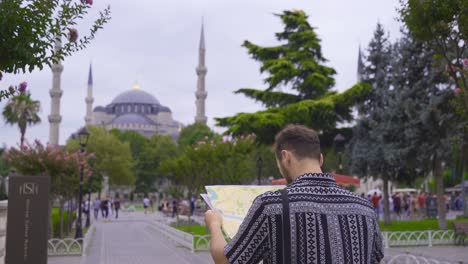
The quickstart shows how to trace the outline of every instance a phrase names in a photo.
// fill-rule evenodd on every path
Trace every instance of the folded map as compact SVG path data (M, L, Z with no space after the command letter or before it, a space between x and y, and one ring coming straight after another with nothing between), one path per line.
M210 208L220 213L223 218L223 222L222 227L227 236L231 238L236 234L241 224L253 202L256 197L268 191L273 191L282 189L286 186L280 185L259 186L237 185L214 185L210 186L205 186L207 193L201 195Z

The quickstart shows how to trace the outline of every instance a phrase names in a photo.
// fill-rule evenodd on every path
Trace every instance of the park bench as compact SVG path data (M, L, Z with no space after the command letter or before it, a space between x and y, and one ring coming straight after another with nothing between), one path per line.
M454 227L454 232L455 244L461 244L465 245L465 240L468 236L468 222L455 222L453 223Z

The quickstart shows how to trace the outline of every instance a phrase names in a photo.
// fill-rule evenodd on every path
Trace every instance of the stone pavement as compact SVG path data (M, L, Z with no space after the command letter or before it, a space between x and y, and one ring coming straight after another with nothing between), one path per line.
M385 255L392 256L404 254L408 253L417 256L421 256L428 259L434 259L440 261L445 261L451 263L461 263L468 263L468 247L458 246L434 246L432 247L398 247L390 248L385 250Z
M150 227L153 219L168 221L173 221L159 213L145 215L141 212L134 212L130 213L123 213L119 219L106 223L101 221L97 221L96 231L86 257L49 257L48 264L148 264L159 263L182 264L212 264L213 262L208 252L202 252L192 253L187 249L179 246L164 237L154 229ZM468 264L468 247L454 246L436 246L432 247L403 247L386 249L385 256L394 256L408 252L413 255L455 263L461 260Z
M96 231L86 257L49 257L48 264L151 264L155 263L200 264L212 264L213 262L208 252L203 252L191 253L188 249L180 247L173 242L164 237L150 226L150 220L155 218L157 215L150 214L146 215L141 212L134 212L126 214L122 214L119 219L105 223L101 221L97 221Z

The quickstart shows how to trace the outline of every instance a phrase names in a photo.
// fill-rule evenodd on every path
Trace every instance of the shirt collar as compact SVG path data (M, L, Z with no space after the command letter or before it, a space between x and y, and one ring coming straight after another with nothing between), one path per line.
M292 185L306 182L307 181L322 181L326 182L335 183L336 185L336 182L334 178L331 174L327 173L306 173L296 178L290 185Z

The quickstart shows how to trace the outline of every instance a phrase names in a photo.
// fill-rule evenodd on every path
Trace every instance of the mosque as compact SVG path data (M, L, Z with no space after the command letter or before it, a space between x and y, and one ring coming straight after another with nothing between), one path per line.
M162 104L157 98L147 91L142 90L137 83L129 90L115 96L113 100L108 104L104 106L97 106L93 108L93 82L92 69L90 64L88 79L86 102L86 112L85 121L86 125L90 125L102 127L108 130L113 129L137 131L145 136L150 137L155 133L164 135L168 135L176 139L183 124L173 119L171 109L167 106ZM62 94L60 87L60 79L63 65L59 62L52 66L53 78L53 86L50 91L51 99L51 113L48 117L50 125L49 138L49 144L58 145L59 137L59 126L61 121L60 108L60 98ZM198 77L197 88L195 95L195 103L196 107L195 122L200 122L206 124L207 120L205 113L205 102L207 97L207 93L205 89L205 78L207 71L205 64L205 48L204 29L202 23L199 46L198 66L196 68L196 73ZM55 43L55 49L61 49L61 42Z

